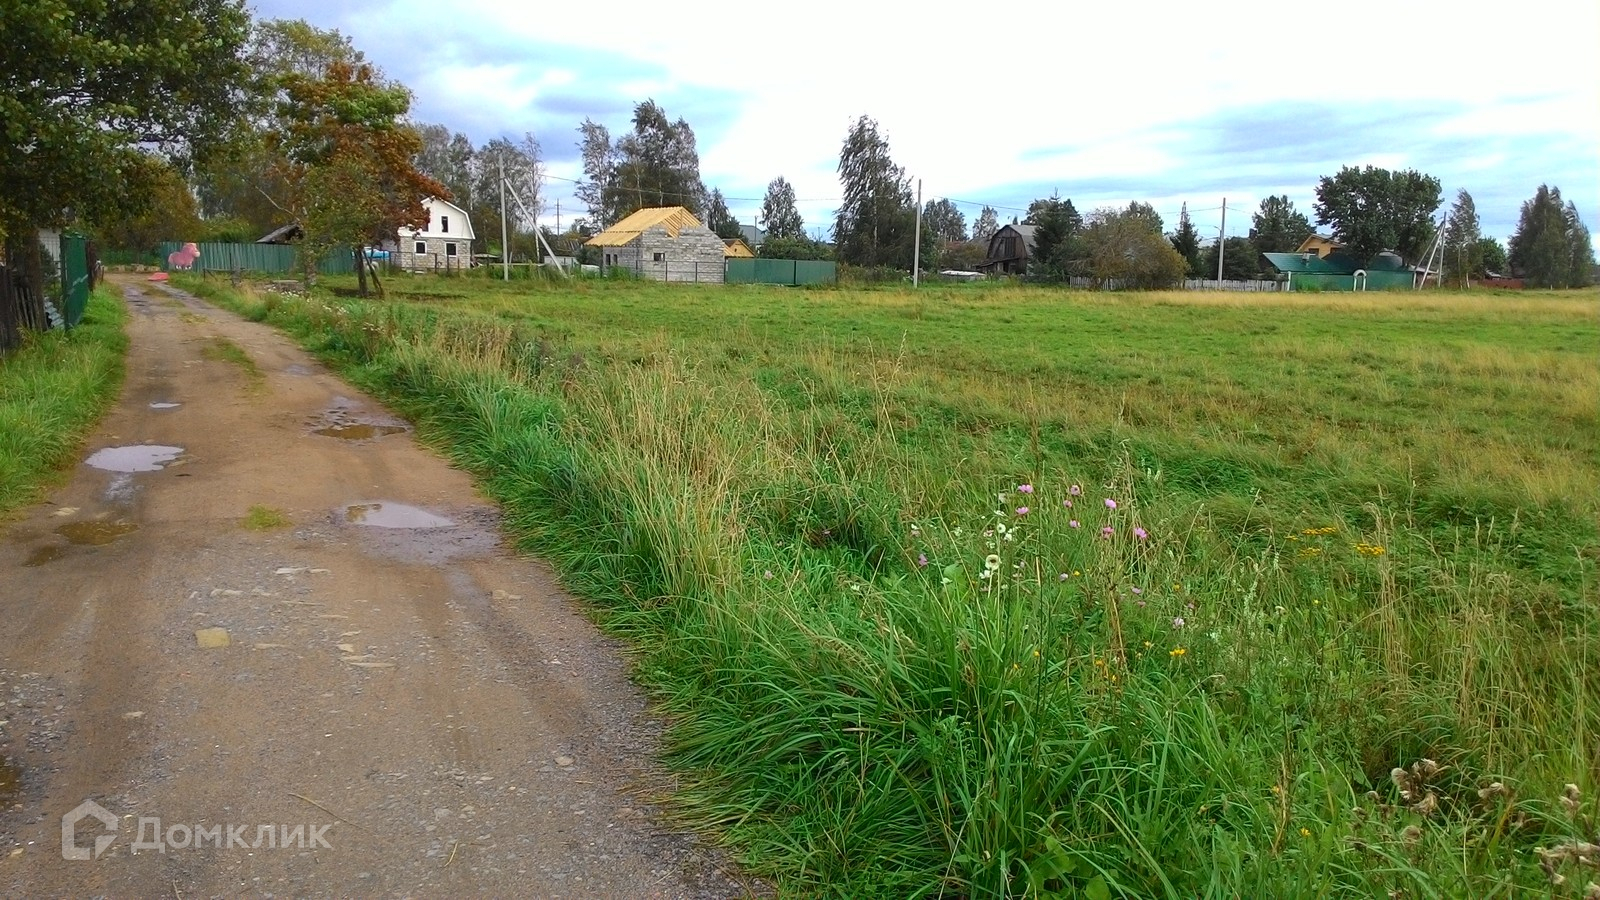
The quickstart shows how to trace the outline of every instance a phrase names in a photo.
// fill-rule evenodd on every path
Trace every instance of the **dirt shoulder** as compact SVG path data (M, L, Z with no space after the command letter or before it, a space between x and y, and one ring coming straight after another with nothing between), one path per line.
M599 634L544 567L501 546L496 509L477 495L468 477L417 445L403 422L326 371L282 336L176 292L127 278L131 345L124 396L89 442L89 460L56 495L4 531L0 550L0 878L0 895L352 896L731 897L750 890L700 839L673 831L649 799L664 783L652 763L660 730L628 676L621 646ZM97 837L114 837L95 859L64 859L62 818L88 799L117 819L112 829L87 816L76 823L73 848L93 858ZM160 819L163 847L135 846L150 836Z

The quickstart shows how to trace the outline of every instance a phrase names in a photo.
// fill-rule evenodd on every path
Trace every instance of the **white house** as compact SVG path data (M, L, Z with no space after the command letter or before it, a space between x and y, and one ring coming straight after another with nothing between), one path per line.
M424 230L401 229L398 236L398 263L401 267L428 271L471 267L472 263L472 242L475 236L468 214L463 208L443 199L431 197L422 201L430 217Z

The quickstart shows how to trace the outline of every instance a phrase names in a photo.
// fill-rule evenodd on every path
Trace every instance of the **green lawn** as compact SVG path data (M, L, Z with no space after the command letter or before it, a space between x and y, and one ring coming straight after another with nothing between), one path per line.
M1600 776L1600 622L1594 570L1600 553L1600 294L1253 295L1103 294L991 287L866 290L684 287L590 280L549 286L462 279L395 280L389 303L206 293L285 328L418 420L421 431L480 477L527 546L551 557L607 624L640 646L640 676L674 719L672 761L685 775L678 808L796 893L854 897L953 896L1508 896L1548 888L1537 850L1569 877L1554 895L1579 897L1584 874L1562 857L1564 841L1593 836Z
M84 439L118 395L123 377L123 358L128 343L123 328L127 312L111 288L99 288L92 296L83 322L70 333L59 331L29 335L23 347L13 354L0 357L0 522L39 497L47 488L58 482L65 469L75 462Z

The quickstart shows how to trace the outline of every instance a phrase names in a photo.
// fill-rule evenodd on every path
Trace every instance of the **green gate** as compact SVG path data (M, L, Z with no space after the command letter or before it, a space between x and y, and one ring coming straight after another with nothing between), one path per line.
M87 240L83 235L63 234L60 243L60 255L62 302L62 311L65 327L70 329L80 323L86 311L91 285L90 273L88 269Z

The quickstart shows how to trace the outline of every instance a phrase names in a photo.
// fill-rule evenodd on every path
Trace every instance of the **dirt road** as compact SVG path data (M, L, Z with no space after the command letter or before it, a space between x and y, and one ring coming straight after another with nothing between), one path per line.
M407 428L274 332L141 280L120 281L133 312L127 386L68 485L0 537L0 896L267 896L732 897L747 889L696 837L676 833L646 799L662 784L651 761L659 731L627 677L620 647L595 631L545 568L502 547L495 509L477 496L468 477L415 444ZM76 816L67 845L62 817Z

